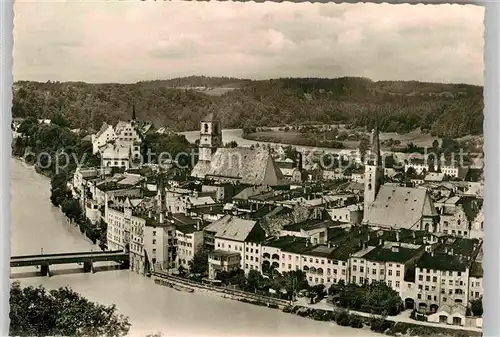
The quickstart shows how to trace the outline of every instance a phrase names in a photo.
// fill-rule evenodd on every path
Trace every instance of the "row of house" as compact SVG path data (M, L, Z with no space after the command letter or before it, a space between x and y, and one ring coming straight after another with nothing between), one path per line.
M420 182L412 181L402 184L391 178L394 172L383 167L377 130L373 131L370 147L359 170L343 176L316 181L305 173L301 157L276 160L271 152L262 148L222 148L222 130L216 114L211 113L201 121L199 159L189 178L181 179L152 165L132 169L127 164L119 165L108 157L102 168L78 169L71 184L75 197L79 198L91 222L107 222L107 244L109 249L122 249L130 253L131 270L143 274L155 269L174 271L180 268L189 268L194 256L203 249L208 251L209 277L213 279L222 271L241 269L246 273L255 270L265 274L298 270L304 271L310 285L323 284L327 287L340 281L364 284L382 280L399 293L407 307L434 314L440 322L444 312L448 312L447 321L461 325L465 324L465 316L456 317L472 300L482 296L482 269L483 205L481 188L470 182L446 181L435 173ZM113 128L107 127L94 138L95 150L106 158L105 150L120 144L128 147L130 156L144 131L133 120ZM115 172L118 166L122 168L120 173Z

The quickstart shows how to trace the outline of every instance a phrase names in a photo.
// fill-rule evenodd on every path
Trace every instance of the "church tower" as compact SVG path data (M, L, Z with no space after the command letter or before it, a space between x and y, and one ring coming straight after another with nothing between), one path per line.
M135 127L137 123L136 118L136 113L135 104L134 102L132 109L132 119L130 121L130 125L131 123L132 127Z
M217 148L222 147L222 132L220 122L217 117L216 113L210 113L202 119L200 129L199 156L199 160L202 161L210 162L212 158L212 155L216 152Z
M364 191L364 205L366 210L368 205L372 203L375 199L380 187L383 183L384 177L384 171L383 164L380 152L380 145L379 138L378 129L377 127L372 131L370 148L367 152L365 156L366 157L365 162Z

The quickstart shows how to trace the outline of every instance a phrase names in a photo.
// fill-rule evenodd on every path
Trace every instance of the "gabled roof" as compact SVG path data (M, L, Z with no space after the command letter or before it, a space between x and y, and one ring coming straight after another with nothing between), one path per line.
M365 210L364 222L371 225L390 228L413 228L425 216L429 217L438 215L429 194L427 190L422 188L412 188L382 185L374 202L367 206Z
M110 126L111 125L109 125L105 122L104 122L100 129L97 133L95 138L97 138L101 136Z
M248 200L250 197L261 194L261 193L270 191L271 189L267 186L251 186L246 188L245 188L235 196L234 195L233 199L244 200Z
M194 168L192 172L192 176L197 177L210 177L231 179L243 184L254 185L268 185L273 186L285 184L283 175L270 154L267 150L244 148L219 148L215 153L210 163L199 161Z
M206 231L216 232L215 236L219 238L232 240L237 241L245 241L253 230L255 226L259 226L255 220L248 220L237 217L230 215L226 215L220 219L215 221L206 227L205 228Z

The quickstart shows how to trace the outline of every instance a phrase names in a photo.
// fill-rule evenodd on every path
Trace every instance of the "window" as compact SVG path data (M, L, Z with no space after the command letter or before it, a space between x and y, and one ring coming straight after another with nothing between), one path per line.
M461 276L461 272L457 272L457 276L461 277L459 276Z
M417 297L419 299L421 299L421 294L418 294Z
M419 281L422 281L423 279L423 275L419 275Z
M353 271L357 271L357 266L355 265L353 265Z
M152 249L152 253L155 254L156 254L156 249Z
M397 270L396 272L396 276L399 277L400 275L400 270Z
M356 276L353 276L352 278L352 282L355 283L356 283Z
M389 279L387 283L389 287L392 287L392 281L390 280Z
M429 282L430 282L430 277L428 274L426 277L426 281Z
M437 282L437 276L434 276L433 278L433 282Z
M156 236L156 231L153 231L152 234L154 236Z
M400 286L400 281L396 281L396 288L399 288Z
M156 244L156 240L154 238L152 241L153 244Z
M372 269L372 275L376 275L376 269Z
M360 281L359 279L360 283L362 283L364 282L364 278L362 277L360 277Z
M392 271L390 268L388 271L388 275L391 276L392 276Z
M362 272L364 272L364 267L362 266L360 266L360 272L364 273Z

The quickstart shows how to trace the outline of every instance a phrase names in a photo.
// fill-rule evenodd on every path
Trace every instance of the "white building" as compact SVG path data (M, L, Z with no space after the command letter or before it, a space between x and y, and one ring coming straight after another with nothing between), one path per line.
M252 269L258 268L260 271L260 246L258 243L265 239L265 232L257 221L242 219L231 215L227 215L215 221L204 228L205 235L214 239L213 247L216 250L231 252L238 252L241 256L241 268L247 273Z

